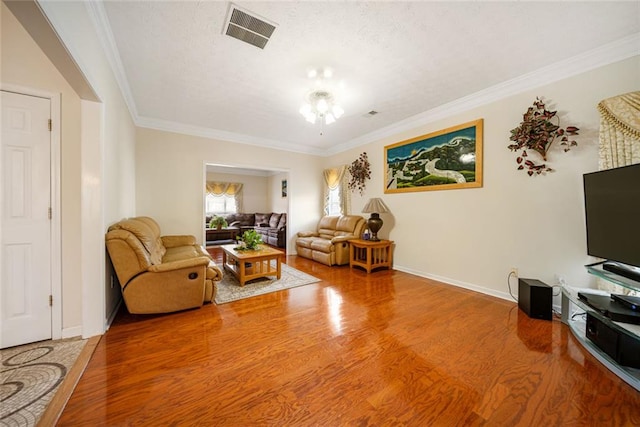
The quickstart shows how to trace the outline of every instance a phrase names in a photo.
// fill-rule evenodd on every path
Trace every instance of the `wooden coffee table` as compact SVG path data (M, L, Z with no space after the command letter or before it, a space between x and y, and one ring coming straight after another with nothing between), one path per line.
M244 286L247 281L262 277L275 276L279 279L281 278L281 258L283 252L269 247L261 245L255 250L236 250L237 244L229 244L220 246L223 252L223 263L224 269L229 271L238 279L240 286ZM275 268L272 264L271 261L275 261Z

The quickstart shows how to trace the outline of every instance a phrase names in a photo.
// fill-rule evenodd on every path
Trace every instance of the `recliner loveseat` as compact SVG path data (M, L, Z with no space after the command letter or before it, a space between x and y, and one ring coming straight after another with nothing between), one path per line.
M343 216L326 216L320 219L316 231L298 232L298 236L296 240L296 250L298 255L330 266L335 265L342 265L349 264L349 240L360 238L366 223L366 221L363 217L355 215L345 215Z
M197 245L195 237L190 235L161 236L159 224L150 217L136 217L123 220L110 226L105 237L107 249L122 289L123 296L128 312L136 314L165 313L199 307L215 298L217 283L223 278L223 272L214 262L211 257L201 246Z

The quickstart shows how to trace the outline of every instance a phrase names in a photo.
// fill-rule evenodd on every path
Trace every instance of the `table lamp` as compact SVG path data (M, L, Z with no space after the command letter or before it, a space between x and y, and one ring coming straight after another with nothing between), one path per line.
M383 225L383 221L378 214L383 213L388 213L389 209L380 198L371 198L364 207L362 211L364 213L370 213L371 215L367 221L367 225L371 233L370 241L379 241L377 233Z

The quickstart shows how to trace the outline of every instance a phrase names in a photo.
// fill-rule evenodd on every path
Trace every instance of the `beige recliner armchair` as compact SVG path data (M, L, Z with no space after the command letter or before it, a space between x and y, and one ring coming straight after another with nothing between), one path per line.
M320 220L316 231L298 232L296 242L296 250L298 255L307 258L311 259L330 266L335 265L342 265L349 264L349 240L360 238L364 228L366 221L363 217L355 215L346 215L342 216L325 216Z
M199 307L205 302L211 302L215 296L217 283L222 279L223 273L203 248L196 244L195 236L161 236L159 227L156 221L148 217L136 217L123 220L109 227L106 237L106 246L122 289L123 298L129 312L136 314L164 313Z

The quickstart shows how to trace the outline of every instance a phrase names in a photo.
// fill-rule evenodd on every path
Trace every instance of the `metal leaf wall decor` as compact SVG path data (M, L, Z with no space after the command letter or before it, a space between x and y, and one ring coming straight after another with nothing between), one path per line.
M351 176L348 186L351 191L355 191L357 189L361 195L364 193L366 186L366 180L371 178L370 165L366 152L363 152L358 159L354 160L348 168L348 170Z
M543 174L554 170L545 164L549 150L555 140L559 137L560 143L564 148L564 152L568 151L578 143L572 138L578 134L579 129L574 126L560 127L560 120L556 111L547 110L545 102L538 96L533 104L523 115L523 120L518 127L512 129L510 139L513 143L507 146L510 150L516 152L523 150L516 159L518 170L526 170L529 176ZM537 163L529 158L528 150L532 150L542 157L543 163Z

